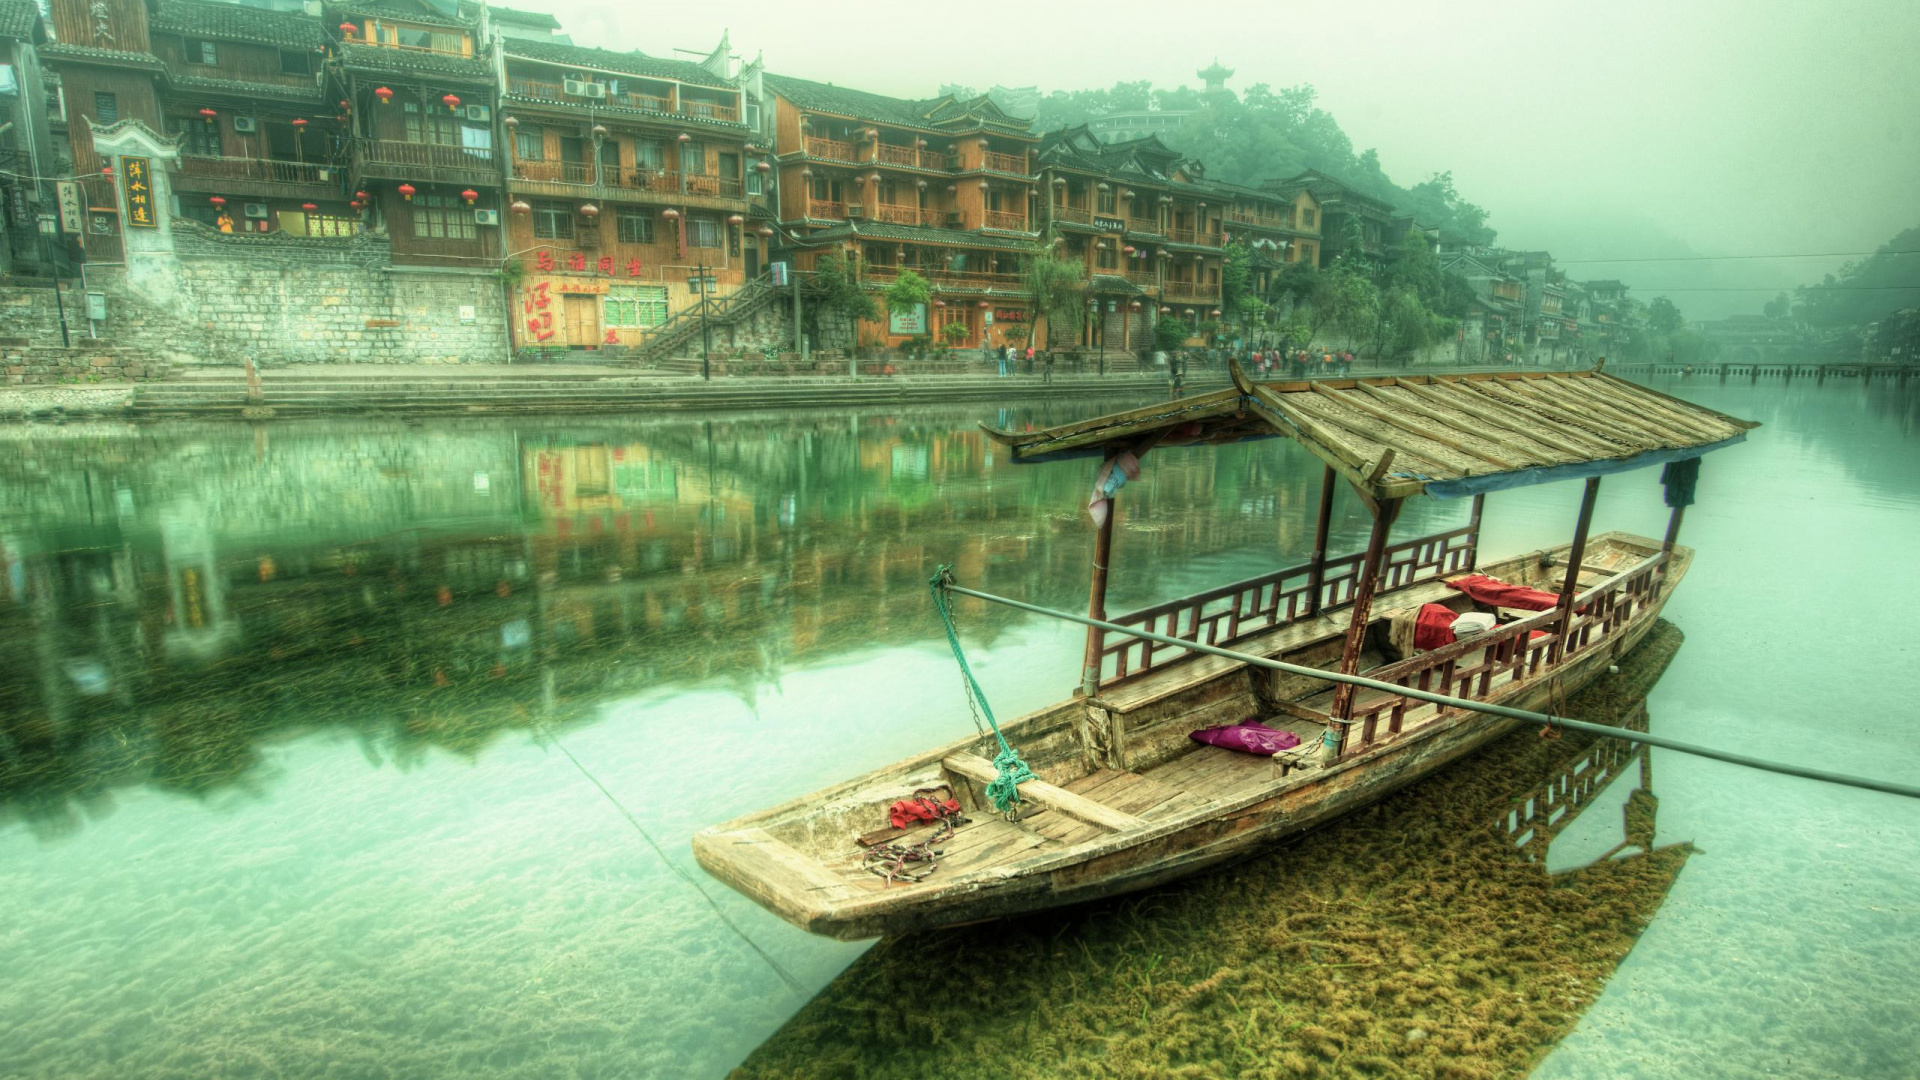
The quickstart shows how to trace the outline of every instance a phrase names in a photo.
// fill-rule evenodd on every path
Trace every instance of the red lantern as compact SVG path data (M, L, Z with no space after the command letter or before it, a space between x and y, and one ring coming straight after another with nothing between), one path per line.
M450 111L458 109L461 103L461 99L453 93L449 93L443 96L442 101Z
M934 302L934 306L938 308L943 308L947 306L945 300L936 299Z
M983 300L978 303L978 307L982 309L987 309L991 307L991 304L987 301Z
M391 89L384 86L374 89L374 94L381 104L389 104L394 94Z
M530 204L523 200L516 200L510 205L510 209L513 213L520 214L529 214L531 209Z
M684 143L690 141L691 137L688 133L682 132L677 137L677 141Z
M350 208L358 212L362 208L362 204L358 200L354 200L349 203Z
M210 197L209 202L216 207L223 207L227 201L224 197L217 195Z
M350 37L354 35L357 29L356 25L349 22L343 22L338 28L341 32L343 36Z
M416 193L417 189L412 185L407 183L403 183L398 186L397 190L402 196L404 200L410 201Z
M107 165L103 165L100 170L102 175L110 177L113 175L113 167L109 164Z
M297 129L306 127L310 122L304 118L296 118L291 121L291 125Z
M465 189L460 193L462 198L470 205L474 204L478 197L478 193L472 189Z
M218 115L216 110L209 107L203 107L197 111L201 117L208 120L212 120Z
M347 100L342 99L339 103L339 107L342 112L351 112L351 103Z
M354 197L364 203L371 201L369 193L363 190L356 190Z
M306 202L301 205L302 210L309 213L315 212L319 209L316 203Z

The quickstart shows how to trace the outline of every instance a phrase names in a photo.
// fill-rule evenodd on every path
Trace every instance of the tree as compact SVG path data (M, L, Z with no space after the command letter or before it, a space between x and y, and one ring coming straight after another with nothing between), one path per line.
M1372 325L1379 306L1378 289L1348 260L1338 260L1333 266L1317 275L1310 298L1310 337L1316 336L1325 328L1351 335L1365 334Z
M1898 310L1920 305L1920 226L1901 232L1866 259L1847 263L1837 276L1829 274L1818 285L1804 286L1797 290L1807 322L1829 328L1862 327Z
M1647 320L1649 328L1655 333L1670 336L1684 329L1685 322L1681 312L1671 300L1663 295L1652 300L1648 308Z
M1786 292L1780 292L1775 299L1767 302L1763 307L1763 313L1768 319L1778 320L1787 317L1791 310L1791 302Z
M1171 316L1160 316L1156 322L1154 328L1154 348L1158 351L1172 352L1181 348L1192 332L1191 326L1182 319Z
M1235 241L1226 249L1222 279L1222 312L1243 329L1251 329L1264 321L1266 305L1253 289L1252 253L1250 247L1243 241Z
M804 319L810 333L819 338L819 319L822 314L833 314L857 327L859 321L874 319L876 314L873 300L862 288L857 278L858 259L850 260L837 250L829 250L819 255L812 280L812 303L804 308Z
M1043 247L1028 256L1024 274L1024 283L1033 319L1046 319L1045 347L1053 347L1056 336L1077 337L1085 312L1085 267L1080 261L1055 256L1050 247Z
M1426 307L1412 289L1403 286L1392 288L1383 294L1377 309L1373 331L1373 354L1378 357L1406 360L1439 338L1444 331L1443 321Z
M918 308L924 320L932 298L930 286L926 279L911 268L902 267L894 281L884 291L883 295L890 314L903 315Z

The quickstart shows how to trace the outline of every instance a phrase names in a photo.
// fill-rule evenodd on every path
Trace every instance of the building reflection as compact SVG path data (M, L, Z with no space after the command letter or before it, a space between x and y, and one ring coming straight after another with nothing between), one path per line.
M749 702L786 672L867 648L910 645L938 638L925 583L940 562L976 586L1068 606L1084 598L1087 470L1070 465L1011 470L974 426L972 410L881 415L782 414L730 420L551 425L188 427L95 440L48 436L0 467L0 626L15 646L0 652L0 804L51 836L109 808L113 788L140 783L197 795L258 781L264 743L325 727L357 736L372 759L409 764L432 746L471 756L504 731L580 721L610 698L674 688L724 687ZM1302 550L1318 479L1290 481L1270 453L1167 454L1128 493L1125 556L1141 583L1197 555L1255 548ZM969 638L991 642L1018 614L977 604L964 611Z

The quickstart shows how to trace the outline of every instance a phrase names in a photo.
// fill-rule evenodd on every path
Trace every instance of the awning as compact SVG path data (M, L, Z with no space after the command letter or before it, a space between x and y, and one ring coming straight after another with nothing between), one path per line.
M1594 371L1560 372L1498 372L1255 383L1235 363L1234 388L1038 431L1008 432L985 427L991 437L1010 448L1015 464L1181 445L1218 444L1279 435L1295 439L1375 500L1421 494L1450 498L1556 480L1604 475L1692 457L1741 441L1757 425Z

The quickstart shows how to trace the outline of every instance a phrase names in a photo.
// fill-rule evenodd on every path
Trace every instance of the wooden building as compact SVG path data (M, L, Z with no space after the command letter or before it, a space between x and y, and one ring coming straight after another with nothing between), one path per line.
M928 279L935 297L931 312L891 312L861 328L862 343L892 345L927 334L943 337L945 325L965 327L957 343L968 348L1023 339L1029 318L1020 261L1037 240L1032 157L1038 142L1029 122L1004 113L986 97L905 100L769 73L762 82L772 104L779 200L777 214L801 270L811 269L822 251L835 246L856 257L863 282L878 291L909 267Z
M58 174L51 140L48 108L37 50L49 42L48 29L35 0L0 0L0 274L17 270L46 271L55 252L39 233L39 214L55 212L55 189L47 178Z
M336 0L325 5L323 18L337 42L326 83L332 105L346 116L351 135L347 170L353 199L371 227L386 230L396 263L466 269L497 268L502 257L500 211L503 158L498 145L498 102L495 57L483 34L484 5L468 0Z
M637 344L642 333L698 299L697 282L707 278L714 293L730 293L762 272L772 231L754 210L763 205L771 166L750 140L739 89L726 75L725 47L705 64L511 37L502 40L506 75L503 122L509 144L509 256L521 266L515 344L586 348Z
M1292 178L1268 180L1261 185L1263 189L1283 194L1304 189L1318 202L1317 215L1320 219L1319 266L1326 267L1335 259L1350 253L1372 260L1382 259L1397 242L1405 227L1395 230L1396 211L1390 203L1362 194L1350 186L1314 170L1306 170Z

